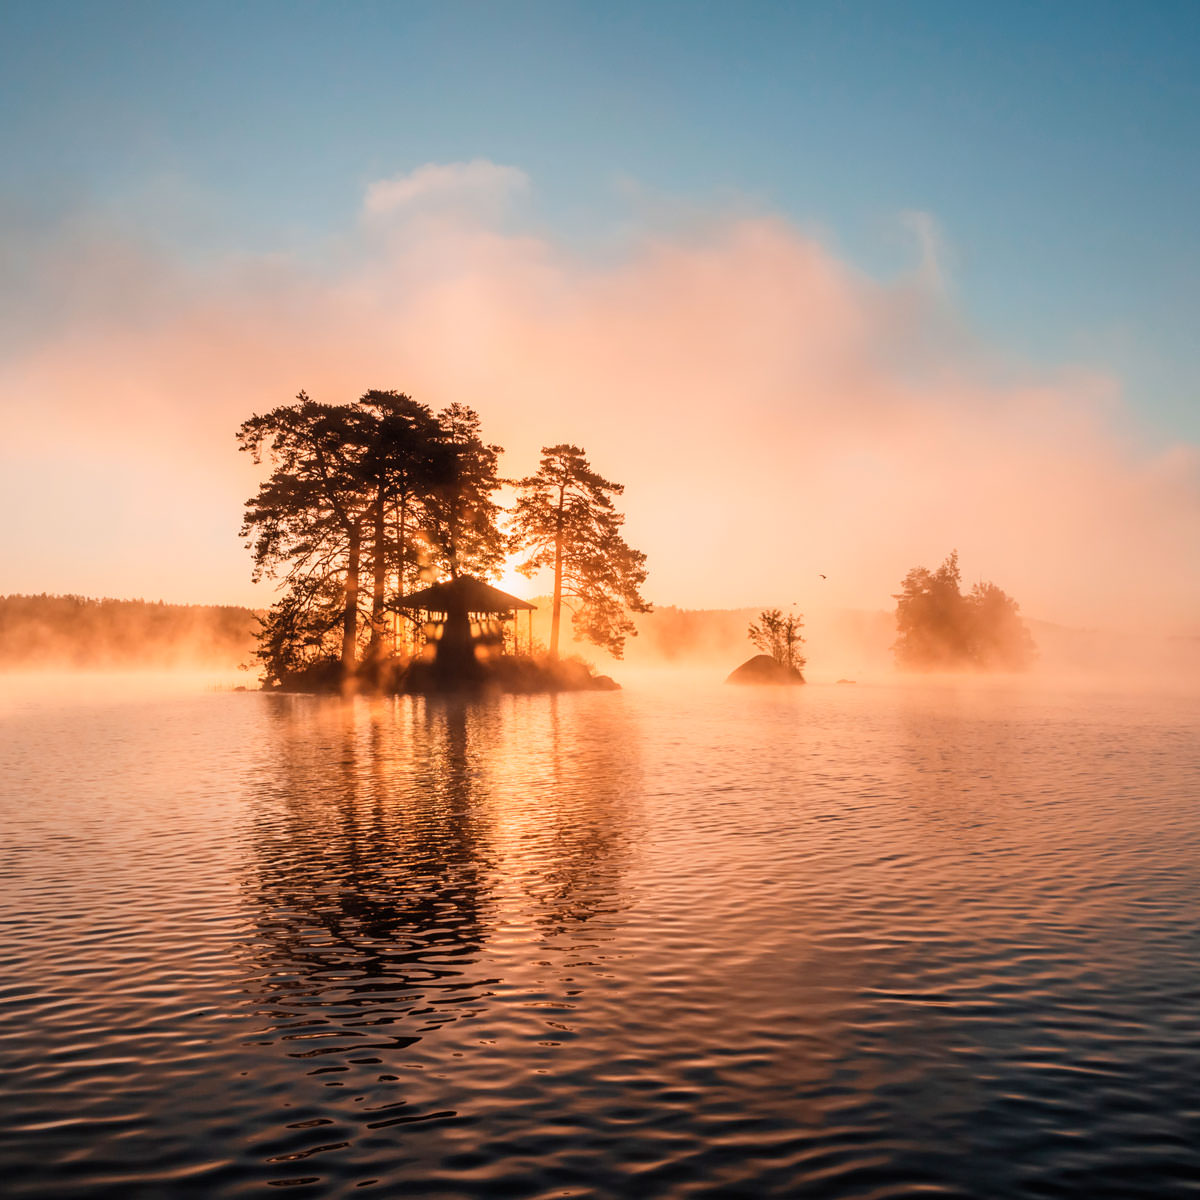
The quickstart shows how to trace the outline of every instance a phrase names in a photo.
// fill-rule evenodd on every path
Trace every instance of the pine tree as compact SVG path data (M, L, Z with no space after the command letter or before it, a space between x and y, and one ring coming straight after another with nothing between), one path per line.
M466 406L453 403L437 415L438 431L432 457L432 479L422 503L421 529L430 566L455 578L462 574L485 576L496 573L505 556L506 539L498 524L501 509L494 498L501 485L497 463L504 448L483 441L478 413Z
M268 457L273 471L246 505L242 530L254 557L254 578L281 576L295 595L282 611L271 610L277 620L289 625L301 610L319 626L328 622L331 596L339 614L342 632L340 658L343 673L350 676L356 668L359 593L364 531L369 511L370 494L364 479L363 464L373 440L374 423L370 415L352 405L333 406L314 402L302 391L293 403L244 421L237 436L242 448L258 462ZM312 600L321 595L323 614L318 616ZM283 635L267 626L267 641Z
M363 461L363 476L370 492L370 530L372 578L368 659L376 661L384 655L389 580L394 580L397 593L406 592L424 553L419 532L425 517L423 503L436 480L436 458L442 430L430 409L398 391L370 390L358 402L373 415L375 423L370 447Z
M548 568L554 573L550 653L555 659L559 655L562 607L566 599L575 599L574 631L620 659L626 636L637 633L629 612L650 612L650 607L639 591L647 576L644 554L628 546L620 532L625 518L614 507L612 497L623 493L623 486L608 480L592 470L583 450L573 445L563 444L543 448L538 472L519 481L519 494L513 517L514 542L527 556L518 569L527 576Z

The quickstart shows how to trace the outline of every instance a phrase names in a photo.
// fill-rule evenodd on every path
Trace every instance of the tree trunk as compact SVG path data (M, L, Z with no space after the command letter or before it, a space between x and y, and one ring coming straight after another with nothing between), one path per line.
M397 567L397 595L402 597L407 593L406 582L407 550L406 531L406 517L407 495L402 493L395 515L395 531L398 556ZM393 638L396 652L407 656L409 648L408 628L405 628L403 647L401 643L401 618L398 610L394 613Z
M562 595L563 553L563 513L565 486L560 488L560 498L557 516L555 539L554 584L552 607L552 620L550 650L551 659L557 660L559 653Z
M343 640L341 660L343 676L348 678L354 674L355 668L361 546L361 526L356 523L350 533L345 589L345 602L343 622Z
M372 662L377 662L383 655L387 555L385 543L385 500L381 489L376 498L373 516L374 530L373 590L372 594L371 633L368 656Z

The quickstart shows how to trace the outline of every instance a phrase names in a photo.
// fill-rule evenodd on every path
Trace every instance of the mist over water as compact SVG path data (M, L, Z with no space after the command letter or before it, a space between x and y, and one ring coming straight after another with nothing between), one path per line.
M947 681L746 691L635 670L624 693L465 700L338 700L253 693L96 687L66 703L45 678L40 692L5 682L0 778L5 836L0 855L0 1066L5 1078L0 1164L12 1196L340 1194L672 1195L1192 1195L1200 1180L1195 1083L1200 1067L1195 982L1200 965L1197 693L1070 691L1018 681Z

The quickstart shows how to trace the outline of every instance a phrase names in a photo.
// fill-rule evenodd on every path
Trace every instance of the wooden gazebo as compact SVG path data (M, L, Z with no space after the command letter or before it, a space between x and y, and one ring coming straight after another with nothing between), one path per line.
M456 578L435 584L402 597L395 605L399 610L415 614L424 613L430 619L422 623L428 625L436 617L442 618L436 637L435 665L442 670L469 672L474 666L476 644L502 645L502 624L506 621L516 621L518 612L524 611L530 614L527 627L530 650L532 651L532 614L538 606L500 590L472 576L461 575Z

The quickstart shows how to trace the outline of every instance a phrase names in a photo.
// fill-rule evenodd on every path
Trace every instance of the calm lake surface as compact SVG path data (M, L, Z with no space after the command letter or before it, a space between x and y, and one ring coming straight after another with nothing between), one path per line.
M649 681L615 694L376 702L209 692L4 687L0 732L0 1187L9 1197L350 1195L947 1197L1194 1195L1200 1193L1200 711L1197 695L1067 692L1008 686L818 686L783 692Z

